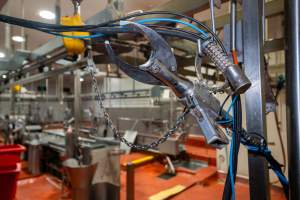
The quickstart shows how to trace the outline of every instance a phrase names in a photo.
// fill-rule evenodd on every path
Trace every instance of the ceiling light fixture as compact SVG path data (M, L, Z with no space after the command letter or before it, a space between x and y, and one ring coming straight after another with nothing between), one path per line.
M4 58L5 57L5 53L1 52L0 53L0 58Z
M4 73L2 76L3 79L6 79L7 77L6 73L5 75Z
M39 12L39 16L45 19L50 20L56 19L54 18L56 17L54 13L48 10L42 10Z
M25 38L21 36L13 36L12 39L13 41L23 43L21 42L25 42Z

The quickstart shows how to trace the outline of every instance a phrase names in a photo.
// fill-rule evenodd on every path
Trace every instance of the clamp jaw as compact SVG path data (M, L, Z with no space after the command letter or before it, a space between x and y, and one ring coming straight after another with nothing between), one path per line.
M120 59L114 52L109 42L105 41L105 45L108 55L113 63L120 67L123 72L132 78L136 80L147 84L168 86L173 91L180 100L182 104L191 109L192 114L196 120L206 139L207 143L216 148L221 148L228 143L226 135L217 125L216 121L220 107L220 103L208 90L208 89L198 84L195 84L187 80L183 79L176 75L177 66L175 57L168 43L155 31L145 26L133 22L129 22L121 25L126 28L130 28L146 37L150 43L152 51L149 59L145 64L137 66L133 66ZM209 54L209 52L203 47L204 53ZM244 91L239 89L236 91Z

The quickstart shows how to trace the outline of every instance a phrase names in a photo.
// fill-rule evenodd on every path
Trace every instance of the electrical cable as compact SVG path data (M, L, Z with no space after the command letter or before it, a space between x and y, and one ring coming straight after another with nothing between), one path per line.
M223 107L224 107L226 102L227 102L230 96L231 95L227 95L227 96L223 102L220 108L219 112L219 116L222 116Z
M208 38L208 34L201 29L200 29L196 26L190 23L183 21L175 19L161 18L149 18L151 19L146 19L135 21L138 23L142 24L152 22L171 22L185 25L193 29L201 34L203 34L206 38L206 39Z
M279 180L279 181L283 187L286 198L289 199L289 182L286 177L285 177L283 172L282 172L280 163L277 162L272 155L270 150L269 150L266 145L264 148L260 148L247 144L243 144L247 146L248 150L252 153L257 154L262 156L267 160L270 165L270 167L274 172L278 178Z
M65 26L53 24L48 24L34 21L21 19L9 16L4 15L0 15L0 21L20 26L38 30L45 32L54 32L81 31L85 31L83 32L91 31L95 30L100 27L111 25L120 21L136 17L159 14L162 15L170 15L186 19L197 24L199 26L203 28L212 35L212 36L215 40L221 47L226 55L228 55L226 50L223 44L215 33L209 28L204 24L197 20L191 17L181 14L172 12L164 11L152 11L150 12L136 13L114 20L112 20L95 25L70 26Z
M233 117L232 122L233 120L232 127L232 145L231 143L232 148L230 150L230 162L228 172L225 183L223 194L223 200L226 200L235 199L235 194L234 185L236 177L237 171L238 160L238 156L240 145L241 140L240 133L242 126L241 122L242 122L241 106L240 97L234 95L233 100L235 100L233 112Z

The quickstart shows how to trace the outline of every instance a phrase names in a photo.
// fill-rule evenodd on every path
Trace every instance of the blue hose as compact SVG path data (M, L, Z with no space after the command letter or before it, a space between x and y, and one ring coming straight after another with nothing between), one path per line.
M136 21L136 23L145 24L143 23L156 22L170 22L182 24L187 26L191 28L200 33L206 37L208 37L208 34L204 31L196 26L190 23L176 19L164 18L152 18L148 19L145 19Z

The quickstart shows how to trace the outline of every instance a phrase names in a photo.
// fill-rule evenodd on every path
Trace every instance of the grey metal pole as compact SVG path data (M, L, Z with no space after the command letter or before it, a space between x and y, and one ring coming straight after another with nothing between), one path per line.
M214 6L214 0L210 0L209 3L210 1L210 11L211 19L212 27L211 27L214 33L216 33L215 22Z
M23 27L21 27L21 35L20 33L21 37L22 37L26 40L25 41L21 43L21 48L22 50L26 50L26 46L27 40L25 33L25 28ZM25 7L24 0L21 0L21 15L22 19L25 19Z
M251 87L245 94L246 113L247 127L247 131L251 132L255 132L266 137L266 127L265 104L264 77L263 46L263 26L262 22L263 6L264 1L260 0L243 0L243 33L244 55L244 60L245 72L252 83ZM269 182L268 165L264 158L254 155L249 152L248 156L250 193L251 200L266 200L270 199L269 188Z
M75 123L75 132L77 135L78 137L79 133L80 126L81 112L81 83L80 79L81 77L80 70L76 70L74 73L74 105Z
M300 8L300 4L299 0L285 0L285 27L286 50L286 61L287 91L287 131L288 140L289 166L289 172L290 194L290 200L296 200L300 199L300 125L300 59L300 14L299 12Z
M12 50L12 44L11 39L12 29L10 24L6 23L5 24L5 29L4 27L5 31L5 41L4 45L6 50L9 52ZM11 3L12 2L8 1L7 2L5 6L5 13L6 15L10 15Z
M236 49L236 10L237 12L236 5L237 4L236 0L231 0L230 9L231 13L230 11L230 34L231 38L230 36L231 51L235 51Z

